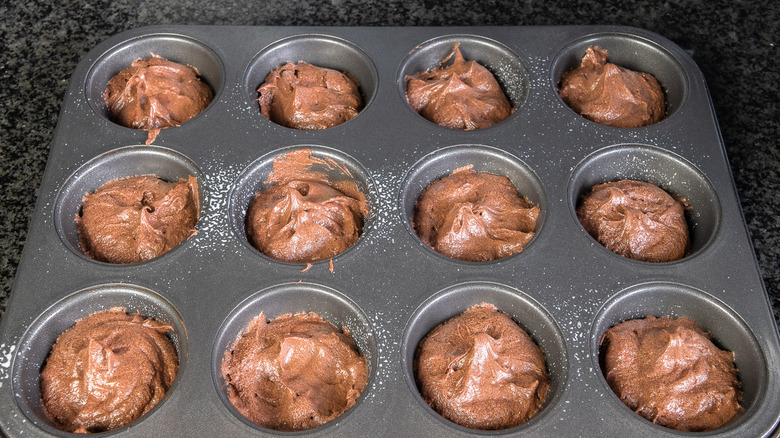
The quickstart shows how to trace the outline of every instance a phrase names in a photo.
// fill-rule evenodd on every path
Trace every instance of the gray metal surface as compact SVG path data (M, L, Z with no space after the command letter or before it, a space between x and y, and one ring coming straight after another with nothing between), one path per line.
M8 309L0 326L0 427L8 436L63 436L41 416L37 374L55 338L78 318L119 304L171 323L181 356L179 376L163 402L138 421L105 435L177 436L292 435L256 428L227 405L219 365L225 348L253 315L315 310L335 324L349 327L369 361L371 378L356 406L332 423L299 435L326 436L564 436L689 435L651 424L624 406L607 386L599 367L598 350L602 332L620 320L648 315L689 316L710 332L721 347L734 351L744 391L743 411L731 425L700 435L729 437L768 436L780 418L780 342L739 206L717 123L702 75L688 55L665 38L638 29L617 27L327 28L168 26L132 30L104 41L82 59L70 81ZM424 404L416 390L410 366L417 342L435 325L481 301L493 302L527 329L546 353L552 386L542 411L525 425L499 432L473 431L448 423ZM316 153L345 163L367 194L372 212L359 242L338 256L310 267L273 261L251 248L242 232L243 212L249 195L263 184L272 157L295 147L311 147ZM523 252L492 263L451 261L421 244L408 223L416 196L427 184L465 164L506 175L542 209L536 236ZM73 223L81 194L119 177L151 172L168 179L194 173L202 189L202 214L194 236L157 260L122 266L96 262L79 254ZM591 184L622 178L646 179L689 201L692 254L677 262L653 264L630 260L608 252L581 228L574 212L577 199ZM163 130L152 147L141 146L147 133L119 126L107 120L101 94L109 77L150 52L196 66L215 91L215 100L202 114L179 127ZM486 65L497 77L517 109L509 119L489 129L465 132L435 126L412 111L403 98L403 75L434 65L458 41L466 57ZM609 50L611 62L654 74L667 89L670 116L656 125L634 129L611 128L587 121L569 109L559 98L554 85L592 43ZM298 131L276 125L258 115L255 92L270 65L301 60L353 73L369 102L359 116L343 125L320 131Z

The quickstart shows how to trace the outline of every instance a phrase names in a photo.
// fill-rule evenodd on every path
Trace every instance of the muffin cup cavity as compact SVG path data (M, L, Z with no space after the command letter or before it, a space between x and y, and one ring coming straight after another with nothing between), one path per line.
M567 45L554 58L551 68L551 84L560 104L571 110L565 102L558 95L558 89L563 74L579 66L587 48L593 46L597 46L608 51L607 62L638 72L651 74L658 80L665 95L667 110L665 117L658 123L662 123L673 116L686 103L689 92L690 82L687 74L680 62L671 52L657 43L644 38L640 36L623 33L601 33L586 36Z
M58 429L45 415L41 402L40 373L52 347L59 336L79 320L94 313L108 310L115 307L121 307L131 314L136 313L172 325L173 331L168 334L176 349L179 361L179 368L176 378L162 400L151 410L138 419L123 427L106 433L117 432L142 421L163 405L165 401L174 393L181 376L185 371L189 350L187 329L181 316L171 303L159 294L141 287L128 284L102 284L78 291L58 301L47 309L31 323L29 328L22 336L11 368L11 381L17 404L26 417L34 424L46 432L58 435L79 436L84 435L71 434Z
M87 101L95 112L110 120L103 95L105 91L109 80L121 71L131 66L134 60L148 58L153 53L170 61L194 67L200 75L200 79L210 86L215 95L209 107L218 100L224 87L225 75L225 66L216 52L203 43L187 36L174 34L161 33L141 36L129 40L116 45L99 57L92 66L86 76L85 88ZM208 106L203 112L208 111ZM195 116L192 120L199 118Z
M633 418L657 430L672 431L662 426L654 425L624 405L612 391L605 378L601 360L601 341L606 330L623 321L653 316L660 317L687 317L698 324L711 335L713 343L721 349L733 352L742 390L741 410L726 425L711 432L719 432L738 428L748 422L761 405L766 396L769 374L766 358L755 336L743 319L724 303L708 293L686 285L668 282L651 282L633 286L621 291L608 300L596 316L591 329L590 340L593 364L605 389L610 395L610 404L625 417Z
M328 147L313 145L302 145L278 149L263 156L252 163L240 174L231 191L228 202L228 220L231 228L236 237L254 252L278 263L297 264L274 259L264 254L255 248L248 239L246 231L246 217L249 206L257 193L265 190L273 184L268 183L268 177L272 173L274 159L287 153L302 149L310 149L313 157L332 160L338 165L332 169L317 165L312 170L325 173L331 181L342 181L346 179L354 181L360 191L366 198L369 210L369 214L363 218L363 227L359 238L353 245L334 257L338 257L352 250L364 241L366 234L371 232L374 222L375 212L378 205L375 198L376 194L375 186L368 172L360 163L350 156L337 150ZM328 263L327 259L312 263Z
M368 108L377 92L379 77L376 67L371 59L362 49L350 42L333 36L316 34L289 37L275 42L261 50L249 64L244 75L243 86L249 104L261 119L258 97L258 89L264 82L269 73L288 62L295 63L302 61L320 67L333 69L346 74L357 80L364 102L362 112Z
M171 183L194 175L198 182L199 218L196 228L205 215L204 208L209 204L203 199L206 192L204 175L195 163L185 156L173 150L155 146L127 146L110 151L92 159L83 165L69 177L59 191L54 208L54 221L57 232L64 245L75 253L95 263L105 263L87 257L80 249L77 226L75 219L80 212L83 196L87 193L91 193L105 184L113 180L140 175L153 175ZM143 262L126 265L132 266L157 260L182 247L187 241L186 239L170 251L156 258Z
M575 168L569 182L568 194L571 214L574 220L579 224L576 211L582 197L589 192L594 185L624 179L641 181L655 184L674 197L684 201L685 209L685 218L689 228L690 242L688 254L681 259L670 263L677 263L697 254L705 249L717 234L721 221L721 208L716 191L706 176L691 163L680 156L658 147L635 144L626 144L607 147L588 156ZM616 257L638 263L647 263L632 260L614 253L599 244L593 245ZM580 225L582 232L594 240Z
M547 215L547 199L541 181L533 170L525 163L518 158L507 152L489 146L479 145L456 145L437 150L427 155L414 164L406 174L401 184L400 203L402 218L407 229L418 243L441 258L457 263L474 264L493 263L523 254L538 239ZM484 262L473 262L457 260L443 255L429 247L419 238L413 227L413 221L415 206L420 195L429 185L437 180L449 175L455 170L471 164L475 172L486 172L500 176L506 176L517 189L520 195L529 199L532 204L541 208L534 232L537 233L521 252L496 260Z
M409 110L417 114L408 104L406 96L406 88L408 77L417 73L435 68L451 53L457 43L466 61L476 61L492 73L516 112L522 107L528 97L530 77L528 69L517 54L508 47L495 40L475 35L461 34L455 34L435 38L422 43L413 49L401 63L397 77L397 87L401 98ZM435 123L427 121L437 127Z
M444 289L433 295L420 305L411 316L403 335L401 346L401 358L404 377L414 397L425 411L439 421L463 432L496 434L513 433L528 429L541 421L562 396L568 376L568 358L563 333L549 312L530 296L518 290L496 283L480 281L457 284ZM498 310L507 314L524 329L544 352L550 381L550 387L545 400L538 412L527 422L512 428L495 431L481 431L460 426L444 418L431 408L423 399L420 393L414 370L415 357L419 344L426 335L437 326L452 318L461 314L471 307L483 303L493 304Z
M287 313L301 313L314 312L338 328L346 327L357 345L359 351L366 359L368 370L368 382L355 404L335 420L318 427L302 432L322 431L344 420L349 414L357 409L371 388L377 366L377 342L368 318L358 305L341 293L325 286L311 283L298 283L281 284L264 289L250 296L233 309L224 321L217 334L212 353L212 377L219 397L233 415L247 425L261 431L282 434L301 434L276 431L261 427L249 421L233 407L228 397L227 385L222 374L221 365L227 351L231 350L238 337L252 320L262 312L270 320Z

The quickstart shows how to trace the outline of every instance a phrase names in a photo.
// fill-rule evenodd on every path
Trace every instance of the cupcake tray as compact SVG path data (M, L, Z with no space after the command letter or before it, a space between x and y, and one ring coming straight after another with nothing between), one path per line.
M56 337L80 318L118 305L169 322L180 357L180 372L163 402L134 423L106 434L121 436L266 436L291 435L254 426L230 407L219 368L224 352L250 320L263 310L270 318L286 312L315 311L336 325L348 327L369 363L369 382L355 406L331 423L295 436L565 436L688 435L647 422L622 404L607 386L597 359L602 332L619 321L648 315L688 316L710 332L719 347L734 351L743 389L743 409L729 425L703 435L737 437L770 435L780 418L780 342L745 224L704 78L690 56L669 40L641 29L611 26L559 27L379 28L158 26L136 29L112 37L89 52L75 68L64 100L39 195L0 336L0 426L7 436L62 436L41 413L38 373ZM491 302L525 327L545 352L552 386L541 411L526 424L489 433L462 428L442 418L422 401L413 379L413 357L418 342L432 327L480 302ZM310 266L273 261L250 246L243 231L244 212L254 192L262 188L275 156L304 146L347 167L369 199L371 212L359 241L339 256ZM425 247L412 231L410 220L416 198L429 183L468 163L476 170L505 175L542 210L536 236L521 253L497 261L476 263L451 260ZM82 195L111 180L137 174L155 174L168 181L194 174L201 189L201 214L195 235L158 259L131 265L112 265L91 260L79 253L74 220ZM689 202L690 255L676 262L652 264L630 260L609 252L585 232L574 215L577 199L595 183L626 178L650 181ZM178 127L163 130L151 147L143 146L146 133L109 122L101 95L109 78L149 52L196 67L215 92L214 102L200 115ZM657 76L666 90L670 114L658 124L636 129L610 128L586 120L563 104L555 88L562 73L575 66L590 44L608 49L610 62ZM404 98L404 76L434 67L458 42L467 60L477 60L494 73L516 109L513 116L492 128L459 132L432 124L411 110ZM287 61L301 61L349 72L357 79L368 104L354 120L323 131L299 131L278 126L260 116L255 91L271 69Z

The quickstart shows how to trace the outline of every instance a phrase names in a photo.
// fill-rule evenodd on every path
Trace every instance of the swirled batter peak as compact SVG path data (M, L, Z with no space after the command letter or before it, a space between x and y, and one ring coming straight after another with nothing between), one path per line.
M197 179L191 176L176 182L167 182L152 175L140 175L111 181L83 197L81 211L76 218L80 247L88 257L104 262L124 264L145 261L162 255L186 239L193 231L199 215L199 199Z
M46 416L60 428L69 432L90 433L113 430L134 421L159 403L172 384L178 371L178 354L167 333L173 330L170 325L137 314L131 315L118 307L107 311L95 313L77 321L75 325L61 334L52 348L41 373L41 400Z
M452 258L469 261L486 261L499 259L522 251L525 245L533 238L540 209L520 194L512 182L506 177L483 172L475 172L470 165L455 170L451 174L432 183L422 192L416 203L413 220L413 228L423 242L438 252Z
M368 213L368 202L347 169L329 158L320 158L312 155L310 149L299 149L282 155L274 159L274 169L268 179L271 186L257 193L249 205L245 223L247 236L252 245L266 255L275 259L295 263L307 263L331 258L344 251L356 242L362 231L363 219ZM315 167L330 170L334 172L316 171ZM338 179L331 177L338 174Z
M546 398L549 387L549 379L543 351L520 326L504 313L491 304L482 303L447 321L433 329L420 343L415 362L415 373L423 398L432 408L451 421L469 428L490 430L510 428L526 422L537 413Z
M683 203L655 185L646 182L630 180L622 180L593 186L590 192L584 196L577 210L577 216L586 231L608 249L618 254L637 260L653 262L667 262L684 258L689 245L689 232L684 213L685 207Z
M319 130L339 125L357 116L364 104L357 81L349 75L336 70L312 65L305 62L287 63L269 73L265 81L258 89L261 114L273 122L291 128L306 130Z
M409 105L425 118L439 125L454 129L471 130L490 127L508 118L514 110L493 74L486 68L475 61L466 61L462 55L457 43L451 54L441 61L440 65L432 70L420 72L408 77L406 95ZM452 64L444 65L450 58L454 58Z
M645 126L656 123L665 117L666 107L664 93L655 77L648 73L633 71L607 62L607 51L595 46L587 49L579 67L563 74L558 91L564 102L577 112L589 120L602 124L615 127L630 128Z
M250 421L263 427L285 431L294 431L310 429L332 421L354 405L367 383L368 369L365 357L360 354L348 330L341 331L315 313L284 314L268 322L263 312L254 318L238 338L230 351L226 351L220 368L228 386L229 399L235 408Z
M607 382L623 403L643 417L659 425L683 431L704 431L716 429L730 420L738 412L741 393L733 353L719 349L711 340L709 334L693 321L687 318L649 317L626 321L607 330L603 337L604 355L604 371Z
M167 60L152 53L150 58L137 59L128 67L109 80L104 96L110 119L124 126L148 131L147 145L152 143L162 129L178 126L196 116L207 107L214 97L213 91L205 82L201 81L196 68Z

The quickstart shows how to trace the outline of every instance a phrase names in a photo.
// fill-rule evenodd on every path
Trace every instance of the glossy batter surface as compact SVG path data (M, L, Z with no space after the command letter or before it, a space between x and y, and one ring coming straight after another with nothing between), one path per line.
M609 126L628 128L639 127L656 123L665 117L666 106L664 94L656 78L647 73L633 71L607 62L607 51L595 46L587 49L579 67L565 73L562 77L558 91L564 102L587 119Z
M667 262L680 259L685 256L689 243L689 232L682 203L657 186L645 182L629 180L624 180L596 185L583 198L577 210L577 216L586 231L608 249L616 253L633 259L652 262Z
M159 403L175 379L178 369L178 356L175 348L167 334L173 330L171 326L138 314L130 315L118 307L108 311L96 313L77 321L75 325L61 334L52 348L41 373L41 399L45 414L58 427L68 432L91 433L112 430L127 424L143 415Z
M492 126L508 118L514 110L499 84L491 72L475 61L465 61L457 44L452 53L440 62L440 66L428 71L423 71L408 77L406 95L409 105L425 118L442 126L454 129L471 130ZM454 58L452 64L444 65L450 58Z
M105 184L92 193L83 196L81 212L76 217L80 245L83 252L93 259L110 263L134 263L158 257L171 249L188 237L193 230L199 215L199 200L197 179L191 176L173 183L166 182L152 175L142 175L115 180Z
M482 303L434 328L420 343L415 362L415 373L422 397L432 408L451 421L466 427L477 429L503 429L513 427L528 421L537 412L544 401L549 389L549 381L544 354L523 329L506 314L497 310L494 305Z
M607 330L602 339L604 372L608 383L618 397L629 407L643 417L657 424L682 431L705 431L718 428L732 418L739 409L741 394L733 353L721 350L713 344L709 335L698 324L687 318L648 318L626 321Z
M482 261L495 260L521 251L532 238L540 210L519 194L516 188L507 177L471 170L471 165L456 170L451 174L429 185L418 198L413 217L413 228L423 242L435 250L449 257L469 261Z
M230 350L225 353L221 368L228 390L229 400L239 412L252 422L266 428L285 431L307 430L322 425L336 418L352 406L367 383L368 370L366 360L359 352L348 330L341 331L315 313L286 314L268 321L263 313L251 321Z
M368 203L347 170L331 160L314 157L309 149L300 149L283 155L274 159L274 170L268 179L272 185L263 191L258 192L249 206L246 219L247 237L255 248L272 258L288 262L305 263L328 259L344 251L356 242L362 231L364 216L368 214Z
M294 63L288 63L271 72L258 90L259 94L258 100L262 115L275 123L291 128L307 130L315 130L329 128L343 123L355 117L363 107L363 101L357 80L336 70L316 66L303 62Z
M193 67L173 62L153 54L148 58L134 60L131 66L110 79L104 94L104 98L110 118L117 123L130 128L148 130L147 145L151 144L159 133L161 129L179 125L196 116L207 107L214 97L213 91L206 83L201 81L197 70Z

